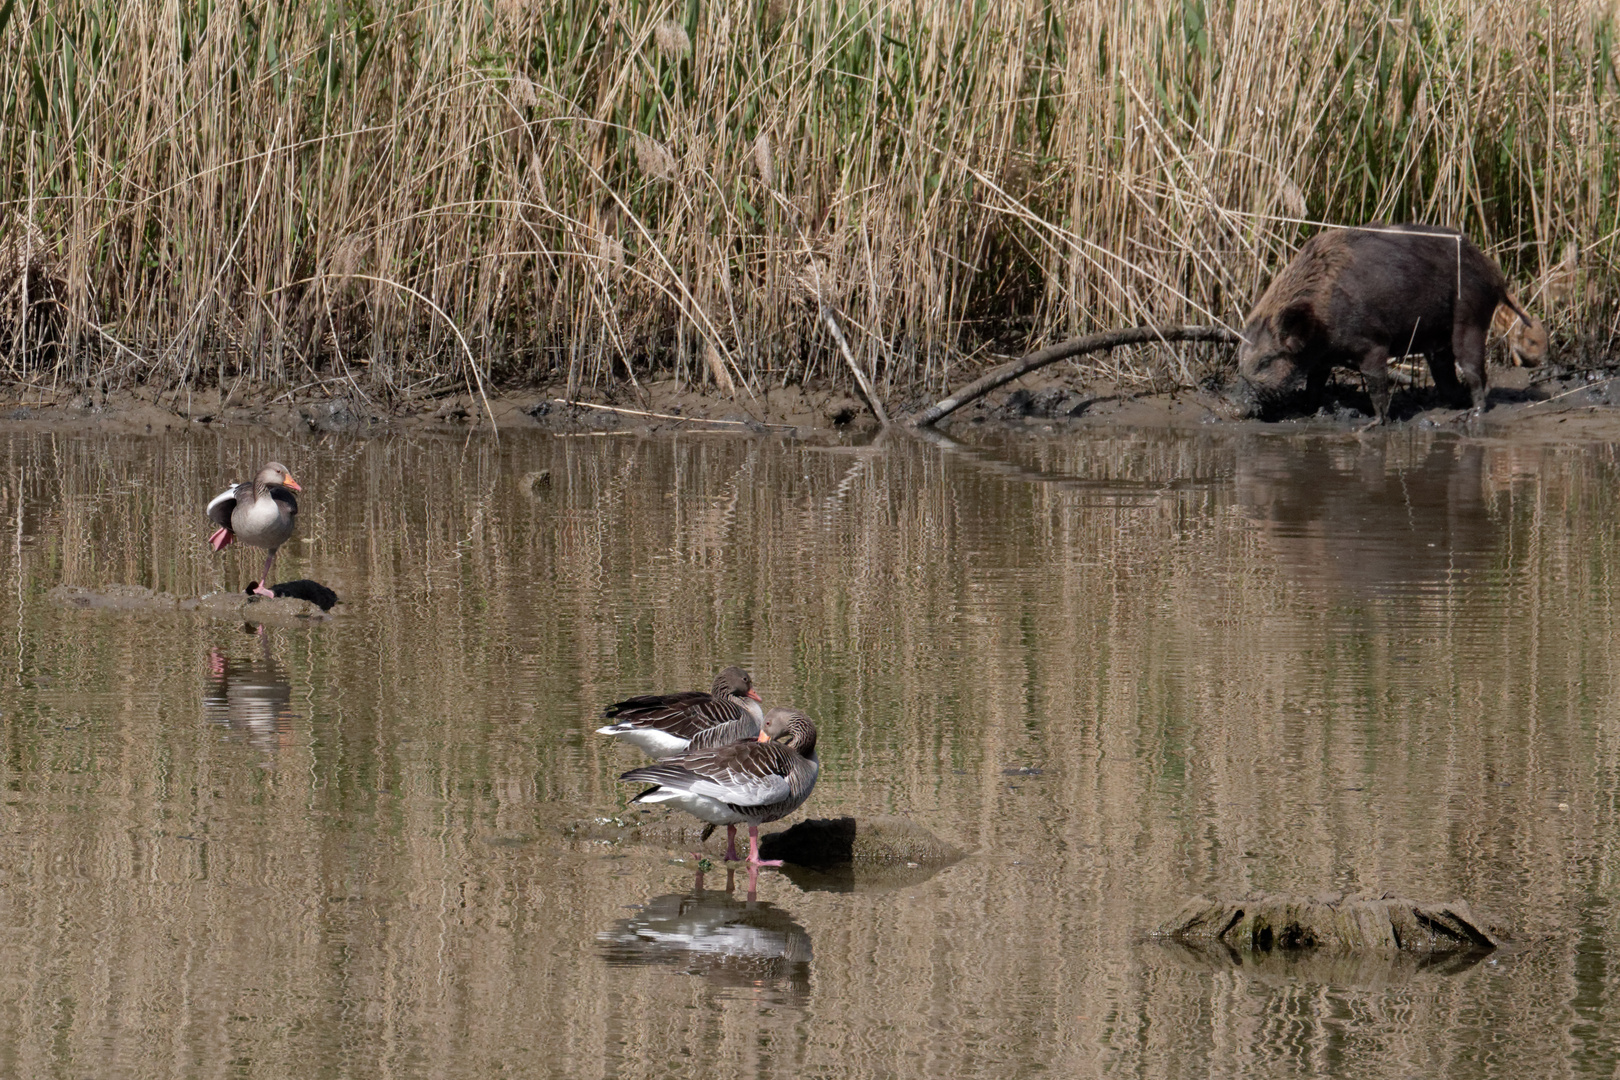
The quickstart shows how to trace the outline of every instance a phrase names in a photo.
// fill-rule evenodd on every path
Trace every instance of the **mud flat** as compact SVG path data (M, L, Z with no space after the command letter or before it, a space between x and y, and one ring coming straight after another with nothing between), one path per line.
M564 400L561 386L509 389L483 397L462 393L392 405L354 397L325 397L267 404L242 403L215 390L179 395L140 388L97 394L54 394L16 385L0 388L0 426L120 434L158 434L239 426L262 428L292 439L326 435L457 434L490 430L492 420L500 432L542 431L562 435L725 433L817 439L872 436L880 428L869 408L853 392L840 386L775 387L753 394L740 390L734 398L666 380L597 389L573 404ZM1265 429L1359 429L1372 420L1365 394L1353 378L1341 374L1329 388L1324 408L1313 414L1280 412L1277 420L1236 419L1234 404L1215 389L1157 390L1150 384L1031 374L962 408L939 423L943 432L985 425L1060 430L1070 426L1179 427L1218 425ZM1438 406L1431 390L1400 385L1395 393L1392 426L1442 427L1491 438L1620 440L1620 371L1574 372L1548 377L1548 369L1490 367L1490 410L1474 421L1463 410ZM912 391L885 401L897 429L907 430L906 418L933 404L938 395ZM1413 377L1411 364L1395 368L1396 382Z
M114 584L95 588L61 585L51 589L47 596L54 604L73 609L94 612L133 614L150 614L172 612L192 612L219 618L238 619L253 623L296 626L329 618L328 613L307 600L280 596L272 598L250 596L244 593L214 593L199 597L180 597L141 586Z

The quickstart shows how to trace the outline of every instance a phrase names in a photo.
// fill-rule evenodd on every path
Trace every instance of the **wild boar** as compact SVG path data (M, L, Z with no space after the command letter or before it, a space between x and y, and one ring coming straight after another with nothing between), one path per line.
M1497 307L1493 315L1491 331L1502 337L1514 366L1536 367L1544 361L1548 353L1549 339L1542 321L1522 308L1510 293L1507 302Z
M1388 361L1405 355L1424 354L1439 391L1456 401L1465 383L1476 415L1486 404L1485 345L1493 313L1499 304L1515 305L1499 267L1462 234L1447 228L1415 224L1390 225L1374 222L1355 228L1326 230L1311 238L1271 284L1248 317L1238 355L1239 375L1257 405L1303 386L1318 398L1335 364L1357 368L1365 378L1378 422L1387 422L1390 398Z

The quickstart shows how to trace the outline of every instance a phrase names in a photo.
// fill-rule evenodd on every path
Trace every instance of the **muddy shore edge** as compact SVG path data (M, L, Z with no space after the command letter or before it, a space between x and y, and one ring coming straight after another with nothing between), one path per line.
M289 437L488 433L492 420L502 433L530 431L566 435L701 432L813 438L866 437L880 430L871 410L847 388L776 387L731 398L671 381L593 390L574 403L564 401L561 386L503 389L484 397L466 392L403 405L382 403L354 393L263 401L223 400L217 389L190 393L138 387L96 394L14 385L0 387L0 425L11 428L145 435L217 428L261 428ZM1315 415L1269 420L1239 419L1220 393L1033 376L1008 385L942 421L938 430L950 434L986 424L1054 433L1090 427L1175 428L1211 426L1259 431L1360 431L1371 418L1355 406L1356 391L1342 376L1328 406ZM1430 407L1424 390L1415 391L1388 430L1413 427L1495 438L1541 440L1620 441L1620 372L1577 372L1553 375L1517 368L1491 368L1491 409L1477 422L1454 408ZM936 399L915 393L885 402L897 423Z

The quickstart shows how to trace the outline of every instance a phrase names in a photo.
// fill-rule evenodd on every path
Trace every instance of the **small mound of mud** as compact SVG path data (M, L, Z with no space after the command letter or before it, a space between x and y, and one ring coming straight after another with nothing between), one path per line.
M907 818L895 816L880 816L861 820L851 817L806 820L776 831L760 833L760 857L769 860L780 859L813 869L822 869L853 864L942 867L958 861L965 856L962 851Z
M1285 894L1258 894L1235 900L1211 900L1200 896L1188 901L1176 915L1152 934L1189 944L1218 943L1239 951L1264 953L1276 950L1321 950L1344 953L1376 952L1387 953L1404 952L1428 955L1458 951L1490 951L1505 942L1506 936L1474 916L1464 899L1441 903L1423 902L1387 895L1376 897L1304 897Z
M239 593L217 593L198 598L181 598L166 592L158 592L142 586L115 584L92 589L79 586L56 586L47 595L52 602L75 609L110 612L193 612L256 623L295 625L327 617L320 607L306 600L290 597L262 598Z
M784 861L783 873L800 888L842 892L881 891L918 884L965 856L961 850L904 817L882 816L868 819L845 818L808 820L760 833L760 858ZM685 814L644 811L640 814L579 820L563 825L562 832L569 841L579 845L645 844L671 847L688 852L704 852L718 864L725 840L724 830L716 831L705 847L701 825ZM739 850L746 846L746 833L739 837Z
M839 892L879 892L915 886L964 857L964 852L909 819L896 816L880 816L867 819L846 818L805 820L785 829L761 833L760 852L762 859L784 861L783 873L800 889Z

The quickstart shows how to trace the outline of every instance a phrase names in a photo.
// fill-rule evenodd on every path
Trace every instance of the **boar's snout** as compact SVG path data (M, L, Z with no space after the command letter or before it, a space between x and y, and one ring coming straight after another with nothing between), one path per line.
M1242 381L1263 397L1278 394L1291 389L1301 376L1297 358L1280 343L1275 335L1263 328L1250 327L1244 331L1244 339L1238 351L1238 369Z

